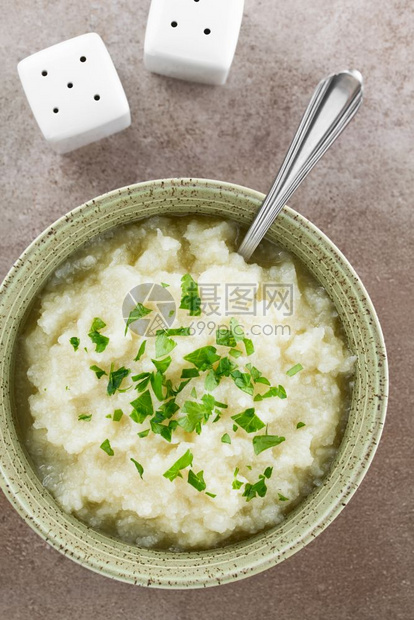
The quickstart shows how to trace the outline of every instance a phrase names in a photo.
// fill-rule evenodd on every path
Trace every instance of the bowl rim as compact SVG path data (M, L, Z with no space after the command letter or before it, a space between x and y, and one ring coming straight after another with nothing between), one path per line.
M277 550L272 544L272 533L289 523L290 515L280 526L253 536L245 541L209 551L178 553L149 551L129 546L93 530L59 509L68 527L58 531L48 530L42 518L42 503L58 506L50 494L38 488L39 501L34 508L34 496L29 497L24 480L29 475L23 446L18 445L21 462L14 462L6 456L11 445L5 438L4 432L7 428L4 400L0 400L0 486L12 504L23 518L44 540L76 562L98 573L131 583L166 588L194 588L218 585L256 574L280 562L306 545L338 515L359 486L375 454L385 420L388 392L388 369L385 345L381 328L372 302L358 275L343 254L323 232L303 216L286 205L277 221L278 226L285 220L307 230L310 236L319 239L336 258L348 274L364 302L376 342L377 354L381 356L381 369L376 371L380 374L381 391L375 403L375 426L365 444L364 457L347 473L346 484L336 491L338 498L324 506L322 501L317 505L320 510L316 521L305 524L292 543L288 542L289 528L285 528L286 544ZM110 213L118 202L146 192L157 192L170 196L182 190L190 193L186 200L198 201L203 190L222 197L238 196L250 204L246 221L254 217L253 206L259 207L264 197L262 193L236 184L206 179L175 178L138 183L108 192L77 207L59 218L35 238L15 262L0 286L0 339L10 327L10 316L3 315L1 298L9 295L24 268L28 266L33 256L42 251L41 246L55 235L62 235L69 225L91 215L97 210ZM157 567L158 574L152 577L150 569L143 568L139 574L121 572L118 563L111 560L111 553L103 550L106 546L124 549L125 557L138 563L141 555L164 563L164 571ZM233 550L232 563L227 560L212 562L207 559L209 555L219 559ZM197 559L201 559L200 570L190 577L189 570ZM77 546L64 535L68 528L73 529L72 535L80 542ZM291 514L296 515L301 507L310 502L315 493L311 493ZM140 214L141 202L134 203L137 215L136 222L149 216ZM248 550L249 546L259 540L266 543L261 549ZM183 571L187 567L186 576L172 575L170 570ZM6 380L1 390L1 397L8 396ZM218 576L216 571L221 564L225 565ZM99 554L93 549L100 544ZM36 294L42 288L43 284L37 287ZM223 219L232 218L226 214Z

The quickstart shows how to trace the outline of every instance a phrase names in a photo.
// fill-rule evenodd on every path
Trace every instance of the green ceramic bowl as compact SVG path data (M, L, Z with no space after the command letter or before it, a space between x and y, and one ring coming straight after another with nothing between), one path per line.
M20 257L6 278L1 288L0 315L0 464L2 487L15 508L31 527L54 547L77 562L104 575L135 584L169 588L193 588L217 585L250 576L277 564L303 547L324 529L340 512L354 493L366 472L379 442L386 411L387 389L387 360L382 334L373 306L357 275L344 257L325 235L303 217L286 207L269 230L268 237L299 257L329 293L341 317L350 348L357 357L356 376L351 409L343 440L331 470L323 483L278 526L242 542L210 551L179 553L149 550L131 546L90 529L75 518L63 512L37 478L29 457L21 440L13 399L14 358L16 335L30 308L32 302L56 267L83 244L94 236L116 226L159 214L208 214L230 219L245 225L250 224L264 196L250 189L215 181L179 179L144 183L114 191L88 202L60 219L41 234Z

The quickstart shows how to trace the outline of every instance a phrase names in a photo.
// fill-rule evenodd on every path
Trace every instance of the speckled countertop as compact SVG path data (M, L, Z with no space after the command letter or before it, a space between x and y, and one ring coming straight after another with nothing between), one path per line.
M410 384L412 373L408 344L413 342L413 313L409 298L413 288L413 220L412 189L414 176L413 59L414 14L411 0L292 0L286 3L269 0L246 0L245 16L232 72L226 86L214 88L165 79L145 72L142 64L143 42L149 1L16 0L12 5L3 0L0 39L2 76L0 94L1 169L0 240L0 277L4 276L21 251L43 228L65 212L96 195L136 181L177 176L197 176L239 183L267 192L312 90L320 78L338 69L358 68L366 78L365 103L355 120L290 203L328 234L356 268L372 297L384 329L391 365L391 397L384 435L374 462L359 491L334 523L309 546L279 566L245 581L203 591L158 591L118 583L88 571L48 547L18 516L3 495L0 499L0 617L6 620L89 620L97 616L119 620L199 620L273 618L280 620L315 619L409 619L413 608L413 540L409 525L413 501L412 468L413 418ZM88 31L98 31L108 46L125 87L134 119L131 129L61 158L43 142L26 102L16 72L17 61L52 44Z

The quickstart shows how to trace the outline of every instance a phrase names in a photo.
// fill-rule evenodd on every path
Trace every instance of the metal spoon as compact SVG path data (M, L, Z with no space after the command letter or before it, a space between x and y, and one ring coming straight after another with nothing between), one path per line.
M363 77L357 70L349 70L334 74L321 81L315 91L307 108L274 183L263 203L256 217L245 236L238 251L244 258L248 260L281 210L311 170L345 128L358 110L362 102L363 86Z

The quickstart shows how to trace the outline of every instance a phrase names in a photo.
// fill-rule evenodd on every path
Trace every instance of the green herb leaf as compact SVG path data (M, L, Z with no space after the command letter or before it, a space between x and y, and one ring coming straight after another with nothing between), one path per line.
M197 393L194 387L193 387L190 393L191 396L196 399L197 397Z
M169 284L162 282L161 281L161 286L165 288L170 286Z
M72 346L73 347L75 352L78 350L80 343L80 339L76 337L71 337L69 341Z
M134 464L141 478L142 480L143 478L144 469L143 467L140 463L133 458L130 458L130 462L131 460Z
M89 368L97 375L95 376L99 379L103 376L108 374L103 370L96 365L93 365Z
M191 378L198 377L200 373L199 372L196 368L185 368L182 370L181 377L182 378L186 379L187 378Z
M205 490L206 488L206 484L204 480L203 473L203 471L201 471L197 474L192 470L190 469L188 473L188 483L193 486L196 490L200 492Z
M123 411L120 409L116 409L113 414L113 421L118 422L120 421L123 416Z
M233 362L227 357L223 357L225 358L221 358L219 363L215 371L216 377L220 378L224 376L227 377L235 370L237 369L237 365Z
M206 492L205 494L210 497L213 498L217 497L215 496L217 495L209 492Z
M271 476L273 471L273 467L267 467L264 472L264 476L268 479L270 479Z
M151 429L154 434L158 434L162 436L166 441L171 442L172 434L173 430L177 427L177 421L172 421L167 425L162 424L154 421L154 419L150 420Z
M298 422L296 426L297 429L299 429L306 426L306 424L302 422Z
M164 360L158 361L153 359L151 360L154 365L159 372L163 374L163 372L164 374L170 365L172 360L173 359L169 356L163 359Z
M109 439L105 439L103 443L100 446L101 449L109 455L107 456L114 456L114 452L111 446Z
M278 397L282 399L284 399L287 397L286 392L282 385L277 386L279 387L271 387L266 393L262 394L258 394L254 397L254 401L258 402L268 398L274 397Z
M162 373L158 371L156 373L152 373L150 379L152 388L155 395L158 400L160 401L164 400L163 386L163 382L164 378Z
M218 345L230 347L236 347L236 340L233 333L231 329L223 328L219 328L216 332L216 344Z
M252 366L253 365L249 363L245 365L248 369L252 377L254 383L259 383L267 385L270 385L270 381L264 377L263 378L262 374L256 367Z
M289 501L289 498L288 498L284 496L280 493L278 493L278 499L281 501Z
M187 467L192 465L193 460L193 456L189 448L167 471L162 475L171 481L175 480L178 477L182 477L180 470L184 469Z
M90 330L91 332L98 331L106 327L106 323L101 319L99 317L95 317L92 322Z
M291 377L293 376L302 370L303 370L303 366L299 363L295 365L286 372L287 375Z
M142 305L139 301L136 306L129 314L127 321L126 320L125 334L126 336L128 329L129 325L142 318L146 316L153 311L152 310Z
M206 346L196 350L188 355L184 356L184 359L192 364L202 371L212 367L212 363L213 364L220 359L220 356L216 354L217 351L215 347L211 346Z
M99 329L100 330L107 326L102 319L95 317L91 325L90 331L88 335L89 337L96 346L95 351L98 352L103 352L106 348L109 342L109 338L99 333Z
M216 376L213 370L210 370L207 374L205 380L204 386L206 390L210 392L214 390L219 384L219 381Z
M146 430L139 432L138 435L140 438L144 438L147 437L150 431L150 429L146 429Z
M243 484L243 482L236 479L234 479L232 483L232 488L236 490L240 489Z
M254 347L252 340L244 337L243 342L245 346L247 356L249 356L253 354L255 350Z
M146 340L144 340L141 344L139 348L138 352L135 358L134 357L134 361L139 361L145 352L146 346Z
M185 274L181 279L181 284L182 296L180 305L180 309L184 309L189 310L189 316L197 316L201 315L201 300L199 296L198 289L198 284L194 280L190 274Z
M189 327L177 327L179 328L166 329L158 330L156 331L156 335L164 334L168 336L190 336L191 334L191 328Z
M236 359L239 358L242 354L242 352L240 350L234 348L230 349L229 354L230 355Z
M119 389L121 385L123 380L130 374L130 370L125 368L123 366L116 370L113 370L113 365L111 365L111 368L107 387L107 391L108 395L113 395Z
M253 439L253 445L255 454L257 455L266 450L276 446L285 441L285 437L280 437L276 435L256 435Z
M233 334L236 341L236 342L240 342L244 340L245 337L243 328L242 327L238 322L236 318L232 317L230 320L230 328Z
M78 420L81 421L91 421L92 417L92 414L81 414L78 416Z
M88 335L91 340L96 346L95 351L99 353L104 351L106 348L109 342L109 338L103 335L96 331L92 332L91 331Z
M142 423L148 416L152 416L154 411L151 396L149 390L143 392L139 397L130 403L132 405L133 409L130 415L131 419L137 423Z
M251 433L261 429L265 427L265 425L255 413L255 408L250 408L242 412L231 417L237 425L244 429L247 433Z
M195 431L200 435L201 429L201 424L209 414L209 410L205 407L204 403L199 403L192 401L185 401L181 411L186 414L186 415L178 419L178 425L186 431L190 433Z
M243 373L238 370L231 371L231 376L233 379L236 386L243 391L249 394L249 395L253 395L254 390L254 386L251 382L250 374L246 373Z
M231 440L230 436L226 433L221 437L221 441L222 443L231 444Z
M155 357L158 358L168 354L177 346L177 343L171 339L163 332L156 336L155 347Z
M235 432L239 429L238 428L237 424L233 424L233 425L232 429L234 433Z

